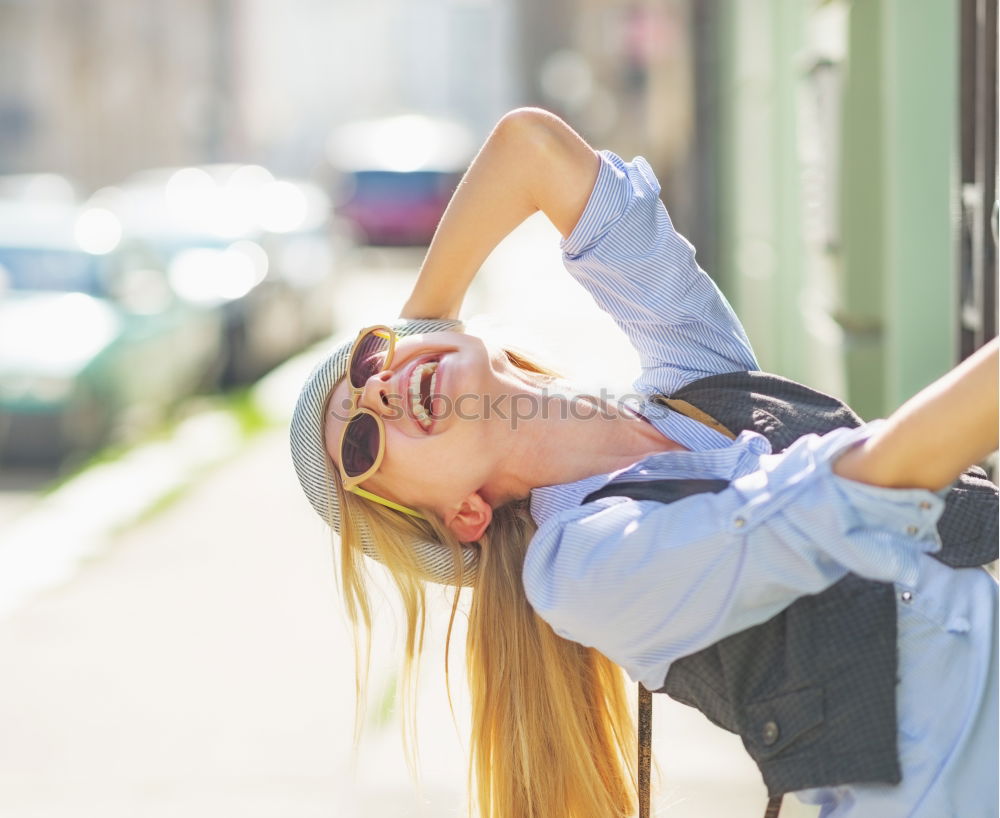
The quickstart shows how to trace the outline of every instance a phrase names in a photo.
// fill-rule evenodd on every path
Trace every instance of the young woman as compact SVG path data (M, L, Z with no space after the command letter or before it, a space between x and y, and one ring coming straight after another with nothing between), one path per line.
M744 431L714 421L698 407L697 389L758 368L747 338L724 298L695 262L693 248L673 230L648 163L595 152L561 120L540 110L522 109L505 115L474 160L438 228L401 322L361 332L316 368L302 391L291 428L293 457L302 486L314 507L341 536L341 572L349 611L360 627L370 623L363 553L388 565L404 599L409 621L408 656L419 646L425 580L473 586L467 652L473 710L472 769L483 816L625 816L634 809L634 732L619 667L650 690L667 690L742 736L773 794L793 790L831 816L996 815L997 724L996 583L976 565L995 540L996 491L970 477L938 529L947 490L965 468L997 448L996 343L916 397L885 422L860 425L848 409L831 409L837 430L781 442L802 409L794 395L788 419L754 408ZM495 348L463 330L456 320L469 282L494 245L538 209L560 230L565 266L629 336L643 364L634 389L647 399L637 411L575 393L548 369L513 349ZM677 497L656 493L683 484ZM953 556L971 541L972 556Z

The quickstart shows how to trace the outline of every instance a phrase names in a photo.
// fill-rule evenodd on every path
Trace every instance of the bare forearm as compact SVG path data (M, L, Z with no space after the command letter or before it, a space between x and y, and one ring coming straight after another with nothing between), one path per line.
M947 486L966 468L996 450L998 441L998 344L995 340L912 398L890 416L885 426L868 441L840 457L833 468L837 474L860 482L890 487L911 487L938 490Z
M526 218L541 209L565 236L571 231L585 205L597 173L598 157L576 133L557 117L534 109L523 109L507 115L498 124L471 165L455 193L441 221L426 256L412 294L403 309L403 317L457 317L465 294L479 267L496 245Z

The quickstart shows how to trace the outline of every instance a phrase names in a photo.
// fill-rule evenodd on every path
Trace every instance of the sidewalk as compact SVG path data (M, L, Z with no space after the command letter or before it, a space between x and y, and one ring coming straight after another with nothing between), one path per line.
M464 778L462 759L447 744L449 730L435 731L432 762L452 752L448 777L426 776L426 811L420 813L398 751L394 723L378 728L365 746L365 760L378 756L378 766L352 783L351 754L354 697L351 643L334 586L329 540L300 497L287 459L284 433L270 434L211 476L175 506L120 539L66 587L47 593L0 623L0 652L6 666L0 679L0 815L20 818L174 816L195 817L457 815ZM379 653L375 690L387 686L386 659Z

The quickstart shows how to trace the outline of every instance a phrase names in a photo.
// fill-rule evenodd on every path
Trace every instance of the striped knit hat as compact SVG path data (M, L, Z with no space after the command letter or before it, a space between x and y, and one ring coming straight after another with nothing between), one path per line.
M292 460L300 483L310 503L323 520L340 533L341 521L337 495L330 478L331 466L324 444L324 412L330 393L345 374L350 351L355 339L354 335L337 345L329 356L314 368L302 389L292 416L290 434ZM443 584L454 584L454 564L451 551L439 542L415 541L413 545L418 562L428 579ZM463 326L460 321L441 319L405 319L388 324L400 337L433 332L462 331ZM478 552L472 548L464 548L463 553L463 585L474 585L478 562ZM364 520L357 520L357 528L365 555L379 559L371 532Z

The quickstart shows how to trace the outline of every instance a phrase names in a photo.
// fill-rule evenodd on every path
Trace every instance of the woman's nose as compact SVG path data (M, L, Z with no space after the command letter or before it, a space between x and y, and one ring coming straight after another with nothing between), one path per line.
M394 403L400 399L392 394L390 381L393 374L391 370L384 370L369 377L365 384L360 401L360 405L378 414L383 416L392 410Z

